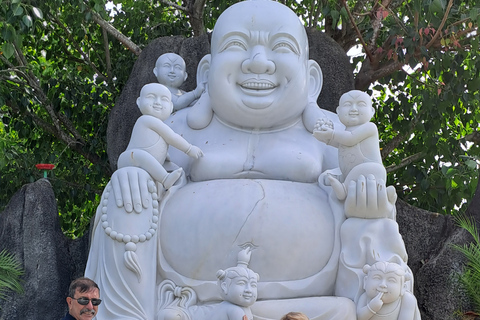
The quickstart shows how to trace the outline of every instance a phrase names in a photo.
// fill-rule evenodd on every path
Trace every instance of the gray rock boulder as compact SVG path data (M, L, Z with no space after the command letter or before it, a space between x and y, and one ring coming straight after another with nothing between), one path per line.
M464 268L466 261L462 254L452 248L453 243L462 245L471 241L471 237L464 229L457 227L452 216L445 216L423 210L409 205L401 200L397 202L397 220L399 228L405 243L409 259L408 263L414 275L414 291L422 316L422 320L437 320L456 319L455 314L460 314L473 309L467 297L459 285L458 276Z
M77 240L71 240L65 237L61 231L56 201L54 193L50 183L47 179L41 179L33 183L23 186L13 197L4 211L0 215L0 251L6 249L22 263L25 273L23 279L24 294L9 293L6 300L0 300L0 320L24 320L61 319L65 314L67 309L66 298L70 281L83 274L88 254L88 234Z

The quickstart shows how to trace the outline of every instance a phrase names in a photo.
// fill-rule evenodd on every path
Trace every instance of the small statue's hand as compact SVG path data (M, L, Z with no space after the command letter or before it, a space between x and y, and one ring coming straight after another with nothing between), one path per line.
M322 129L316 130L318 129L314 129L313 134L314 137L318 140L327 144L330 142L333 137L333 130L331 129L324 130L322 126Z
M367 304L369 309L370 310L376 313L377 312L380 310L383 305L383 303L382 298L384 293L382 292L380 292Z
M386 187L385 181L381 179L377 180L373 175L368 175L366 179L362 174L356 181L352 180L348 185L347 196L345 200L345 213L347 217L370 218L392 218L397 197L394 187Z
M155 185L149 174L143 169L135 167L125 167L117 170L112 176L111 181L112 187L116 202L116 204L119 208L124 207L126 211L130 213L134 210L139 214L143 208L147 208L150 203L149 191L152 191Z
M199 147L192 145L188 151L187 150L187 155L196 159L197 159L203 156L203 152L202 151Z
M321 118L319 119L318 119L314 127L314 130L325 130L334 129L334 126L332 121L326 118Z
M322 130L333 130L334 128L333 122L330 120L328 119L327 118L322 126Z

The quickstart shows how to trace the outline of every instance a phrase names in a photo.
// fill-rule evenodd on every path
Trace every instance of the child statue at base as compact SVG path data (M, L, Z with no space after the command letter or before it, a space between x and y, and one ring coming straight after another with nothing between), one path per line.
M250 307L256 302L257 296L257 284L259 280L259 275L247 267L250 260L251 253L251 249L247 248L239 252L238 257L238 263L236 267L232 267L225 270L217 270L218 285L221 291L221 294L224 301L217 305L210 315L209 319L214 320L253 320L253 316Z
M410 277L400 265L392 262L381 261L371 265L365 265L363 270L366 275L364 279L364 286L365 292L361 295L357 304L357 320L375 320L379 319L390 320L407 320L416 319L416 299L412 293L407 291L405 282L411 280Z

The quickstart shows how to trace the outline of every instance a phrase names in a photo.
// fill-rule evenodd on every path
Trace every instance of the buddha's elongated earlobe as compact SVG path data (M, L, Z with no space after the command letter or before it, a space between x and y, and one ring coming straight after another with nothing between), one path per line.
M187 123L190 128L199 130L204 128L209 125L213 117L213 111L211 107L210 99L208 93L208 87L206 84L208 80L208 75L210 67L211 55L209 54L202 58L202 59L199 63L197 70L197 85L200 83L205 83L205 90L196 103L192 107L189 111L187 115Z
M325 117L324 112L319 108L317 104L317 100L322 88L323 84L323 74L321 69L318 63L313 60L308 60L308 104L305 109L303 113L302 118L304 125L309 132L313 132L314 127L317 119L321 117Z
M312 60L309 60L308 63L309 80L308 83L308 92L309 102L316 102L321 91L323 84L323 74L321 69L319 65L316 61Z

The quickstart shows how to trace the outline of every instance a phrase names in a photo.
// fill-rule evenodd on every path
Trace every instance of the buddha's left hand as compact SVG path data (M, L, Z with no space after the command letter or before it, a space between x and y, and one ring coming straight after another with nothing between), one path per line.
M345 200L345 213L347 217L367 218L393 218L397 196L396 192L393 186L386 187L385 181L381 179L378 180L372 175L365 176L361 175L356 181L352 180L348 185L347 196Z

